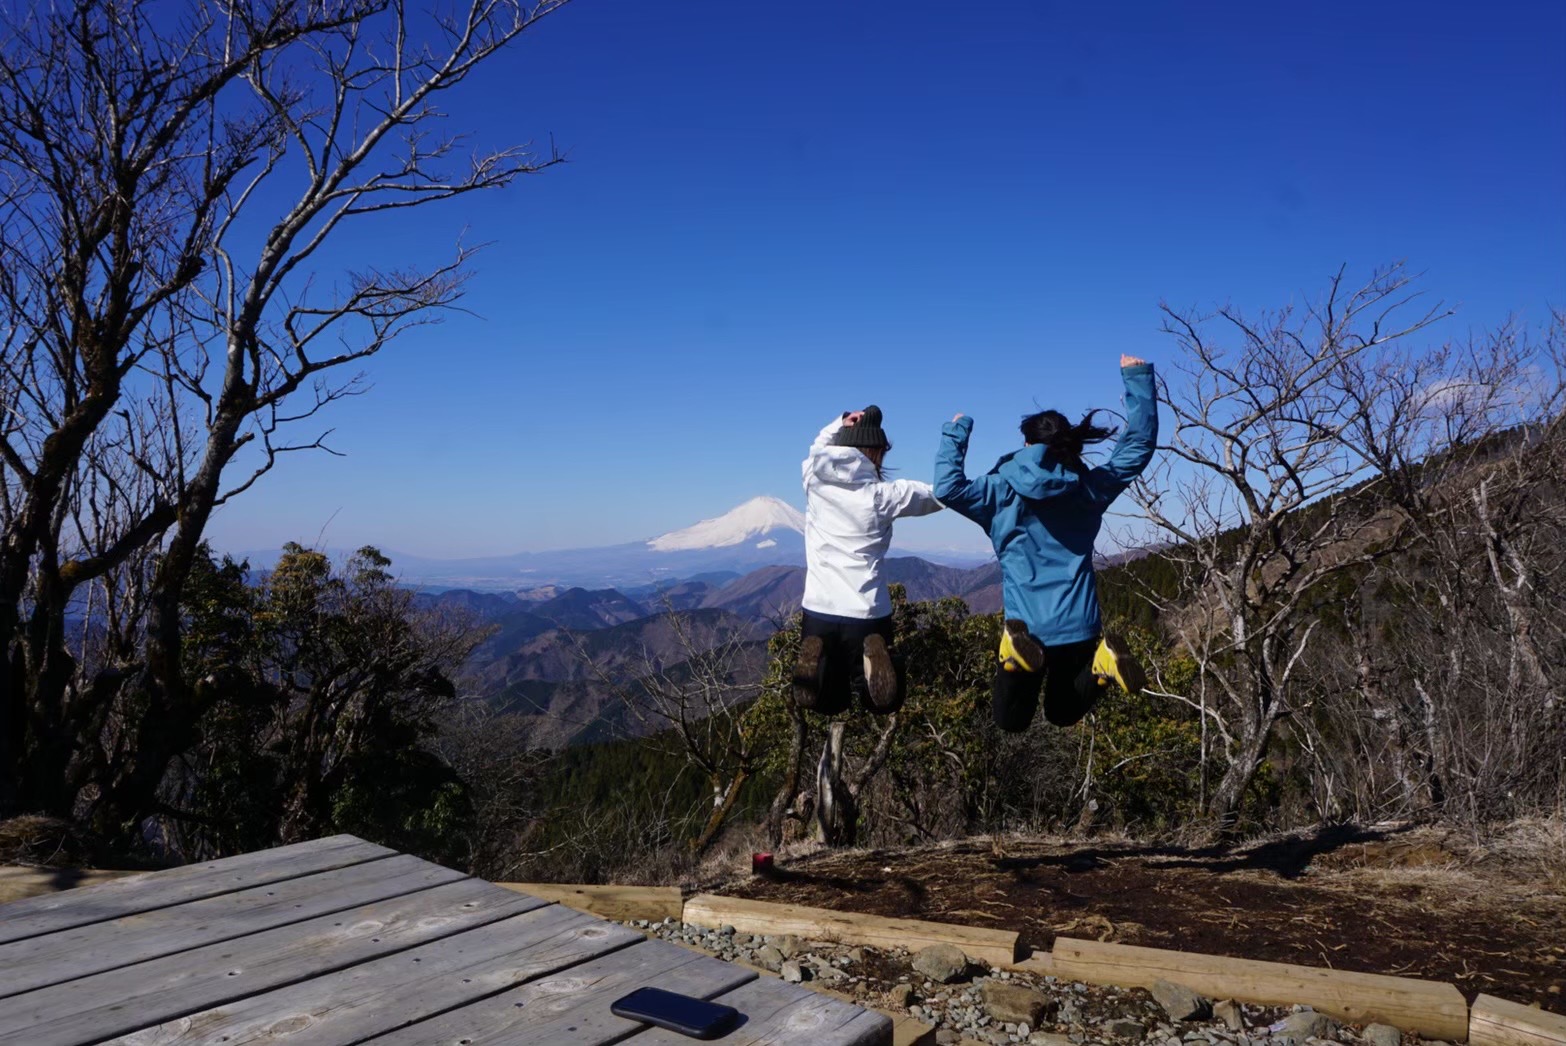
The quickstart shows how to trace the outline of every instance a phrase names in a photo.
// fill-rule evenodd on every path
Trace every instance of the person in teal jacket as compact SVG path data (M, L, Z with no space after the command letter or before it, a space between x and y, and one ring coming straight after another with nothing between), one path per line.
M941 503L979 524L988 532L1002 568L1005 617L994 686L993 717L1002 730L1024 731L1036 713L1042 689L1047 720L1059 726L1072 725L1092 710L1112 679L1130 694L1143 689L1146 676L1120 638L1103 634L1093 566L1094 544L1107 508L1149 465L1157 440L1156 390L1152 365L1132 356L1121 356L1127 423L1106 464L1090 468L1082 457L1085 447L1108 439L1115 431L1093 424L1094 410L1073 426L1059 411L1044 411L1022 419L1023 448L1001 458L989 473L969 480L963 470L973 420L961 414L945 425L937 454L934 493Z

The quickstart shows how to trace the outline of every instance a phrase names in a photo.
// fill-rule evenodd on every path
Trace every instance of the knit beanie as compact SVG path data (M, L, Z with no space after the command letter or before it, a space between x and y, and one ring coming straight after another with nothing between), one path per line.
M882 412L878 406L872 405L865 408L861 418L856 424L844 426L838 430L835 439L836 445L866 449L886 448L890 445L882 426Z

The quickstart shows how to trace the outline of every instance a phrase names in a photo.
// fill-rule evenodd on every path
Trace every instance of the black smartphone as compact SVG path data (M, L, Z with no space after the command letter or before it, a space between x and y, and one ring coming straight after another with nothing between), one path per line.
M732 1007L652 987L642 987L612 1003L610 1012L619 1017L647 1023L698 1039L715 1039L727 1033L737 1022L740 1013Z

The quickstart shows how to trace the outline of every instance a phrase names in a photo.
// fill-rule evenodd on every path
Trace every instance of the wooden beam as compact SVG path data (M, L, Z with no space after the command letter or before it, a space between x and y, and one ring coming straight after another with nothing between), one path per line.
M738 932L773 935L790 934L808 939L829 940L884 949L901 948L916 951L932 944L951 944L961 949L972 959L983 961L993 966L1009 966L1019 959L1018 933L899 918L891 918L712 895L697 895L685 901L683 921L713 928L731 924Z
M1266 1005L1307 1004L1319 1011L1356 1024L1382 1022L1435 1039L1461 1043L1468 1037L1468 1014L1465 999L1454 985L1447 983L1071 939L1057 937L1053 950L1055 973L1059 977L1099 984L1147 988L1160 979L1175 982L1207 996Z
M681 919L683 901L679 887L660 887L527 883L497 883L501 887L533 896L605 918L623 921L637 919L660 920L666 918Z
M1566 1016L1527 1006L1482 993L1475 1001L1470 1014L1469 1033L1469 1046L1566 1046Z

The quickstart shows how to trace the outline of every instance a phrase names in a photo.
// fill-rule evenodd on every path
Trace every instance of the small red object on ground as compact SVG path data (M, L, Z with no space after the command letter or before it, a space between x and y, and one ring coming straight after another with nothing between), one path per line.
M752 853L752 874L768 874L774 869L773 854L769 852Z

